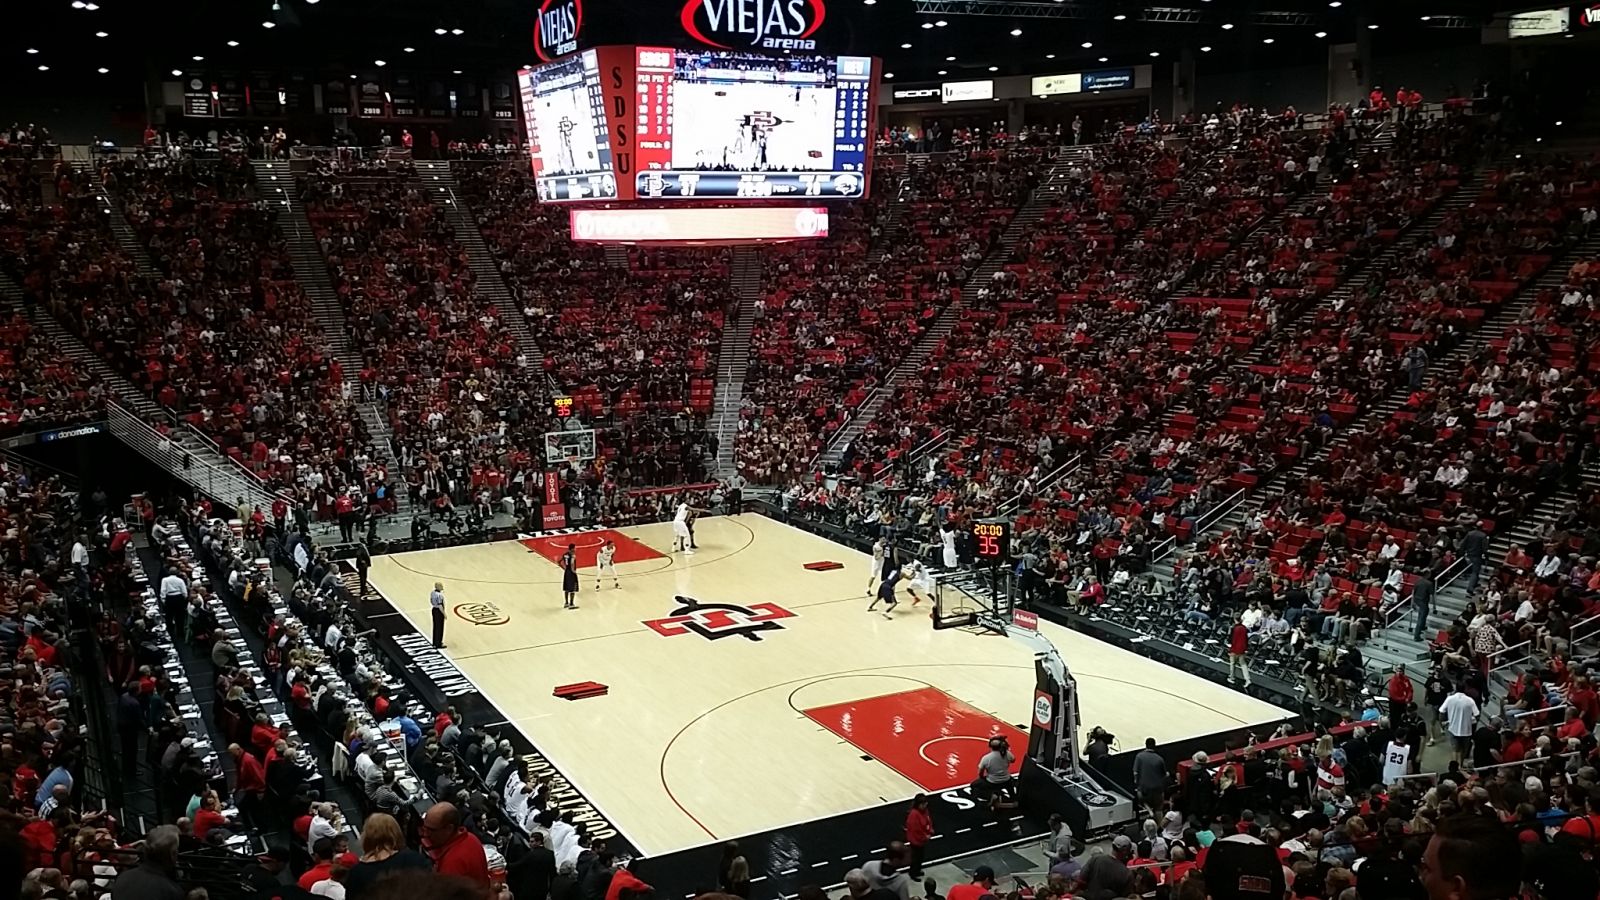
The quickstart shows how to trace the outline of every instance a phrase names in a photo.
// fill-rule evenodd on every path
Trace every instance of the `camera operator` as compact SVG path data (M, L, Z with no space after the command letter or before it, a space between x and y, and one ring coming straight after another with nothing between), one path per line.
M1097 765L1110 755L1112 747L1116 740L1115 736L1107 731L1102 727L1097 726L1092 729L1089 737L1089 741L1084 750L1084 755L1088 763Z
M980 759L978 767L979 775L972 785L973 792L980 799L987 799L991 810L1010 809L1017 805L1015 797L1015 781L1009 769L1016 759L1010 749L1008 740L1002 735L989 739L989 752Z

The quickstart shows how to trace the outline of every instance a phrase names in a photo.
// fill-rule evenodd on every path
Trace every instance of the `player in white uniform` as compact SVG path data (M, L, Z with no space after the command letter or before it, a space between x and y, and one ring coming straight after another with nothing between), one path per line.
M956 530L952 524L946 523L942 528L940 535L942 543L942 560L946 570L953 570L957 568L959 562L956 547Z
M886 552L885 543L881 537L874 541L872 552L872 562L866 591L868 596L872 596L874 584L881 574L883 569Z
M596 590L600 590L603 577L608 572L613 576L614 588L621 588L613 560L616 550L615 543L607 539L597 552L596 563L597 563Z
M1384 752L1382 777L1384 785L1393 786L1399 783L1408 772L1408 766L1410 755L1410 745L1397 739L1404 736L1400 735L1389 742Z
M927 565L918 560L912 560L906 564L906 572L908 576L907 589L913 599L913 607L917 606L925 599L931 597L933 590L932 572Z
M689 519L691 512L700 512L685 502L680 502L677 506L673 523L674 541L673 552L683 552L690 555L694 554L693 543L693 537L689 527Z

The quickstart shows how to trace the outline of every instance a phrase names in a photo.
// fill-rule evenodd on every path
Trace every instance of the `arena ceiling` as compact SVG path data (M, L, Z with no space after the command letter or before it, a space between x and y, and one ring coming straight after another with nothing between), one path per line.
M1423 50L1477 42L1480 28L1505 4L1471 0L1168 0L1143 3L1124 0L827 0L836 51L879 54L900 84L912 80L1047 72L1146 63L1193 51L1209 66L1266 67L1326 58L1322 46L1366 35L1382 44ZM205 68L236 71L371 72L379 63L416 72L487 74L532 62L531 31L539 0L87 0L30 0L20 5L0 40L0 67L11 87L158 79L175 69ZM634 0L680 6L684 0Z

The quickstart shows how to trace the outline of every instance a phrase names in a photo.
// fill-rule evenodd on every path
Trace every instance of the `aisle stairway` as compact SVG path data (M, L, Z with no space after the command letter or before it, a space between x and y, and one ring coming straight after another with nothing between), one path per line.
M534 373L545 373L544 357L519 304L509 289L493 256L478 226L476 218L462 196L459 185L449 163L442 161L418 161L416 165L419 183L438 207L444 211L454 230L456 239L468 253L468 262L475 276L475 291L495 302L502 323L516 339L527 368ZM560 391L548 374L543 374L542 380L553 394Z
M735 304L725 321L719 349L714 404L711 427L717 443L713 472L718 478L731 476L736 470L735 447L740 410L749 363L756 302L763 295L761 278L762 258L759 247L743 246L734 247L731 276L735 294Z
M158 277L160 273L153 261L148 249L128 222L119 204L113 202L93 162L75 161L71 166L93 190L108 218L108 223L120 249L134 262L137 273L149 277Z
M815 463L822 468L836 467L850 443L862 434L902 381L915 375L933 352L952 331L969 304L972 293L985 284L1009 261L1017 243L1039 220L1054 201L1071 166L1061 160L1064 151L1058 150L1051 166L1013 217L990 252L964 282L958 296L943 308L937 317L921 335L881 385L870 392L852 416L832 437Z
M365 396L358 378L364 362L350 337L343 305L334 287L326 259L295 188L294 176L289 161L254 159L252 163L256 176L258 193L266 203L277 211L277 225L285 241L297 282L311 301L313 318L330 350L342 365L345 378L378 458L396 483L402 480L401 460L393 444L392 433L377 397ZM410 513L408 491L398 489L394 493L397 517Z

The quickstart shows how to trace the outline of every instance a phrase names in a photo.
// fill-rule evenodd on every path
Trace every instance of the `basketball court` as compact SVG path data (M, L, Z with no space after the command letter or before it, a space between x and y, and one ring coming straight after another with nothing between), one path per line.
M906 593L890 619L866 610L870 557L761 515L703 518L696 523L697 553L673 554L670 523L396 554L374 559L369 580L416 630L430 632L428 594L436 580L444 584L449 612L444 654L642 853L657 855L964 786L972 781L989 736L1006 733L1015 748L1024 748L1036 681L1030 649L1003 636L931 628L927 603L914 609ZM1131 748L1148 736L1167 741L1282 719L1287 711L1045 621L1040 623L1076 676L1083 727L1104 726ZM560 557L569 543L578 555L583 589L577 610L562 610ZM620 588L595 589L594 554L606 536L615 541ZM604 686L605 694L570 700L552 694L557 687L585 683ZM808 571L805 563L842 562L830 571Z

